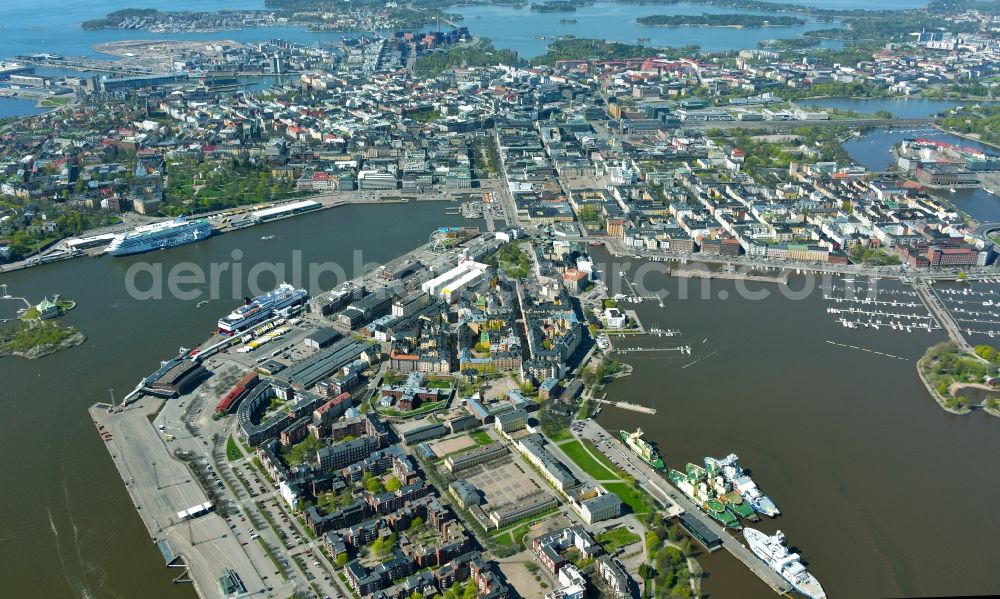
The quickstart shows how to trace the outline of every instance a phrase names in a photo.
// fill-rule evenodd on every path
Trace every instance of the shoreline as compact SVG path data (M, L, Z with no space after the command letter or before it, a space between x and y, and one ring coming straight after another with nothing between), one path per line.
M458 202L459 200L437 197L421 198L414 194L408 195L401 193L383 198L333 198L328 192L290 198L274 202L265 202L260 204L231 207L194 215L192 218L207 218L233 210L256 206L258 210L269 206L277 206L298 201L311 200L316 202L320 205L312 210L284 215L264 221L240 227L221 227L213 230L213 236L251 228L309 214L350 205L380 205L403 204L413 202ZM89 251L74 253L62 250L62 253L46 258L39 258L40 252L16 262L0 263L0 273L12 272L91 255ZM100 227L79 233L71 238L79 238L91 236L106 227ZM172 219L174 217L158 217L142 224L162 222ZM72 237L67 237L51 243L44 251ZM404 190L390 190L400 192Z
M956 393L964 389L976 389L988 391L997 391L994 387L977 383L953 383L949 388L949 392L954 398ZM988 414L992 416L1000 418L1000 409L988 408L986 405L987 399L984 400L978 404L970 404L970 411L972 410L971 406L977 406Z
M930 125L935 129L943 133L951 135L972 141L1000 150L1000 143L990 142L974 137L969 134L952 131L944 128L937 123Z
M0 350L0 358L5 357L18 357L30 360L40 359L58 352L67 349L81 345L88 339L87 335L78 329L73 329L72 333L66 338L55 344L47 344L35 346L28 350L23 351L19 350L9 350L11 351Z
M916 363L916 369L921 381L928 392L941 409L951 414L961 416L967 415L974 411L974 405L983 410L992 416L1000 417L1000 411L989 409L985 407L985 400L979 404L970 404L964 408L951 408L945 405L947 398L943 397L938 391L931 386L924 371L926 364L926 357L922 356ZM954 392L959 389L968 388L991 389L991 388L973 383L961 383L955 382L948 387L949 395L954 399Z

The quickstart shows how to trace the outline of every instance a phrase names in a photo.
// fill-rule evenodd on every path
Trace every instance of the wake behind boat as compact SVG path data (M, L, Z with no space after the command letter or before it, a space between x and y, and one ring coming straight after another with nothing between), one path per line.
M798 554L789 552L785 544L785 536L780 530L770 537L760 531L750 528L744 528L743 533L750 549L764 562L793 586L799 592L811 599L826 599L827 595L818 581L801 562Z

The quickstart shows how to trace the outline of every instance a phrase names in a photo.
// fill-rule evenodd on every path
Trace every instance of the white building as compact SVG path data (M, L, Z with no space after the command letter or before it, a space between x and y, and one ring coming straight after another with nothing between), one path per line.
M601 319L606 329L624 329L627 321L625 314L617 308L612 307L607 309L606 309L601 317Z

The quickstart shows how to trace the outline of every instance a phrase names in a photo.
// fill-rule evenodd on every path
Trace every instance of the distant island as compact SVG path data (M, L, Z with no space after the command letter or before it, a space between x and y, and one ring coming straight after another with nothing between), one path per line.
M577 10L577 6L581 4L571 0L551 0L541 3L532 3L529 10L541 12L573 12Z
M769 26L792 26L806 24L805 20L797 17L787 16L771 16L729 13L731 14L674 15L651 15L638 18L636 22L642 26L665 27L700 26L707 27L730 27L753 28Z

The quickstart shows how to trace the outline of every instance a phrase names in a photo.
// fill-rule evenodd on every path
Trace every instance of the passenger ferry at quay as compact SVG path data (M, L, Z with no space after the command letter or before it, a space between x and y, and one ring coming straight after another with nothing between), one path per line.
M271 291L252 299L246 298L244 305L237 308L229 314L218 321L218 332L225 335L231 335L240 333L255 326L277 314L281 310L291 307L303 306L308 298L308 292L304 289L298 289L287 283L283 283Z
M114 256L121 256L174 247L203 240L211 236L212 230L208 221L204 219L189 221L182 216L172 220L137 227L128 232L116 235L104 252Z

